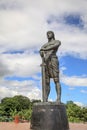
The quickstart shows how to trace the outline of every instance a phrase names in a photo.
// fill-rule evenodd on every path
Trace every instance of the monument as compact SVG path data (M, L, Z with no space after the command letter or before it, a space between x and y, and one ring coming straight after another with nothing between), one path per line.
M39 103L35 103L33 107L33 109L31 121L31 130L69 130L68 120L67 117L65 105L62 103L61 102L61 87L59 79L59 63L58 58L56 54L56 53L58 49L61 44L62 43L58 40L55 40L54 32L50 31L48 31L47 34L48 42L41 47L40 51L40 55L42 59L42 65L41 63L42 72L42 98L43 102ZM57 98L55 102L48 102L49 92L50 94L50 79L52 78L54 80L56 92L57 94Z

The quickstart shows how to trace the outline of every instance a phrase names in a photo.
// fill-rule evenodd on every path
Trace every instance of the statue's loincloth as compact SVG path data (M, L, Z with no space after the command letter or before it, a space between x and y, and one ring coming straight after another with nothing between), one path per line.
M55 55L55 57L48 58L50 59L47 61L45 69L46 69L46 79L51 78L55 79L56 80L60 79L59 78L59 64L58 59Z

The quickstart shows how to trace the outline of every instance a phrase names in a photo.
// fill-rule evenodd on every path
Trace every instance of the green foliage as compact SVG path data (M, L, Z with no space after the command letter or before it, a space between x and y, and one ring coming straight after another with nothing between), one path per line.
M14 96L13 98L14 102L15 100L16 106L17 111L19 111L23 109L29 109L30 103L31 103L29 99L30 98L28 98L24 96L20 95L18 96Z
M22 120L22 118L26 120L30 120L31 118L33 104L36 102L40 102L40 100L36 100L30 101L30 99L26 97L21 95L19 95L9 98L8 97L4 98L1 100L0 109L0 121L4 121L8 120L11 121L17 114Z
M67 110L68 120L71 122L87 122L87 108L84 107L83 109L82 107L78 106L71 101L68 101L66 105Z
M29 109L25 109L21 111L19 111L17 115L19 115L20 118L26 120L30 121L29 120L31 119L32 109L31 108Z
M7 97L2 99L0 105L0 121L12 121L15 117L16 116L18 115L19 116L21 121L26 120L30 121L29 120L31 119L32 109L34 103L41 102L40 100L35 100L29 101L31 100L26 97L21 95L17 95L19 96L15 96L11 98L9 98ZM74 101L68 101L66 105L67 114L68 116L68 120L71 122L87 122L87 109L86 107L82 107L78 106L77 105L72 102Z
M0 116L0 122L9 122L13 121L13 118L11 117L4 116Z
M5 98L1 100L1 104L4 106L4 110L7 111L8 114L12 109L13 110L17 109L15 110L20 111L22 109L28 109L30 105L30 100L28 98L24 96L18 95L19 96L15 96L12 98ZM11 110L10 109L11 107Z
M1 103L2 115L6 116L10 116L10 114L13 115L22 110L23 109L30 109L28 108L32 105L30 105L31 103L29 99L27 97L19 95L20 96L15 96L11 98L5 98L1 100ZM14 114L12 114L13 111Z

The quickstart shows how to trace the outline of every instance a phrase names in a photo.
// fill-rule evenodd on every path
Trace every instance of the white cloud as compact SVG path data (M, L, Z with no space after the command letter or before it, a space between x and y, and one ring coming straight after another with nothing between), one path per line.
M40 46L42 46L46 41L47 43L46 35L46 31L51 30L55 31L56 39L57 39L61 40L62 44L59 50L59 54L63 56L63 55L70 54L79 58L86 59L87 59L87 6L87 1L85 0L73 0L47 0L49 1L45 0L44 1L40 0L34 1L36 0L0 0L0 53L2 53L0 56L0 74L1 80L0 78L1 87L0 85L1 90L0 95L2 95L1 98L5 96L11 96L17 93L18 94L24 94L33 98L36 97L36 98L40 97L40 93L41 93L36 85L35 84L34 89L33 89L31 84L31 87L26 87L26 89L31 90L26 92L25 88L22 87L22 91L24 88L24 92L19 90L19 89L22 84L25 86L29 85L29 82L25 83L20 81L8 81L8 83L6 81L1 81L7 76L19 76L24 77L26 76L31 77L33 76L38 78L36 74L40 72L40 68L41 60L39 54L35 53L34 54L34 50L39 50ZM83 29L80 28L76 26L66 25L63 20L58 22L54 21L52 24L48 24L47 21L49 17L53 15L57 18L62 18L69 14L79 14L82 20L84 25ZM73 87L78 86L87 86L87 77L80 77L76 76L70 77L63 74L61 77L62 82L69 86ZM3 54L3 52L8 52L13 50L24 50L24 54ZM11 90L9 89L12 88Z
M27 76L31 77L35 75L39 72L40 72L41 66L40 68L41 60L41 59L39 55L38 54L34 54L33 52L31 53L15 54L3 54L1 55L2 59L2 63L3 65L1 69L2 75L4 76L8 75L23 76L21 77Z
M0 100L5 97L11 97L17 94L17 92L13 90L9 90L9 89L3 86L1 87L0 85Z
M74 102L75 104L81 107L85 106L84 105L83 103L79 102Z
M0 46L1 52L8 50L24 49L28 49L37 47L38 48L47 40L45 35L46 31L52 29L56 34L56 38L61 40L62 41L62 45L60 51L61 52L65 54L70 53L75 56L78 56L78 54L80 58L87 59L87 39L86 35L87 29L87 19L86 15L87 9L86 7L87 1L83 0L80 0L80 2L79 4L79 0L75 1L75 0L71 1L73 0L53 0L49 1L43 0L45 1L37 0L38 1L29 0L23 1L25 0L6 0L8 1L2 0L0 2L1 6L0 7L2 7L0 11ZM50 25L48 23L47 25L47 20L49 17L49 16L53 15L59 18L63 17L68 14L78 14L80 15L82 19L84 24L84 28L83 30L78 28L77 26L72 26L66 25L63 21L57 22L56 21Z
M24 49L28 49L33 47L37 47L40 43L40 39L42 43L41 36L42 38L41 34L41 29L43 29L42 31L44 30L43 27L43 21L38 17L39 22L35 20L37 17L36 18L30 14L30 15L23 12L17 11L0 11L0 35L1 33L0 38L0 42L1 48L2 50L0 51L5 51L5 49L8 50Z
M73 89L75 87L87 87L87 76L68 76L64 74L62 69L61 68L60 76L60 80L66 85L70 87L70 89ZM64 66L63 68L65 69Z
M19 81L13 80L15 81L7 81L3 80L5 81L0 82L0 99L4 98L5 97L11 97L17 95L22 95L26 96L31 99L41 99L41 90L37 87L37 83L36 82L32 80Z
M62 82L66 84L67 85L72 87L73 85L73 87L80 86L87 87L87 77L78 76L80 77L76 76L74 76L68 77L69 76L64 76L62 79Z
M0 78L2 78L9 73L10 75L10 72L7 65L4 63L2 57L0 59L1 64L0 62Z
M28 52L21 54L20 53L14 54L1 54L1 58L0 59L1 63L0 68L0 99L4 98L5 97L11 97L15 95L23 95L29 97L31 99L41 99L41 90L37 87L41 86L40 81L41 80L40 77L38 77L37 73L40 72L41 66L40 68L41 60L39 55L34 53L31 51L32 52ZM13 80L4 80L5 77L10 77L8 76L13 77L11 76L15 77L13 76L22 77L31 77L36 80L35 81L33 80L25 80L21 81Z
M56 23L56 19L53 23L49 24L49 28L52 28L50 29L55 30L56 38L60 39L61 43L61 47L60 47L59 51L62 56L65 55L70 54L78 58L85 59L87 59L87 43L86 45L87 41L87 29L85 26L84 29L80 28L79 28L76 26L70 25L63 23L61 22L63 21L57 22ZM83 25L86 26L86 24ZM87 22L87 19L86 20Z

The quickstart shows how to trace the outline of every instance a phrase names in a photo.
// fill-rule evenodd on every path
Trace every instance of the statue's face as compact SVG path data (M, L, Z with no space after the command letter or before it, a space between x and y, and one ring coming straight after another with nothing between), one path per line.
M53 38L53 33L49 31L48 33L47 31L47 38L49 39Z

